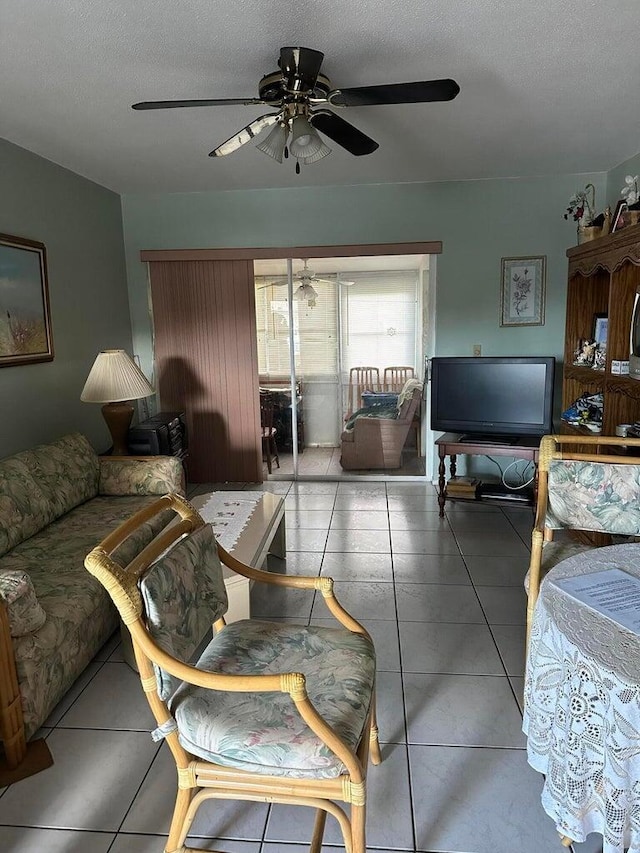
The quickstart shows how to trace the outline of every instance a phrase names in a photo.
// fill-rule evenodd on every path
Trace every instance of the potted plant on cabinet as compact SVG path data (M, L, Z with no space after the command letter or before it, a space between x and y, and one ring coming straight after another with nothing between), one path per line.
M577 191L569 200L569 204L563 217L567 220L571 217L577 223L578 243L587 242L609 232L610 211L596 216L595 211L595 186L589 182L583 190Z

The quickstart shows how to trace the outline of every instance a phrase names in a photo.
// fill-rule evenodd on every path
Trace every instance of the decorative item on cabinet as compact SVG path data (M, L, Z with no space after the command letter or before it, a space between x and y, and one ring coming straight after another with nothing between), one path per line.
M589 182L584 189L576 192L570 199L564 215L565 220L572 218L577 224L577 234L578 244L590 241L609 233L611 220L611 210L608 206L604 213L596 215L595 196L595 186Z
M637 314L637 364L640 378L640 271L640 226L631 226L591 242L568 249L569 269L566 318L562 402L563 413L583 395L602 394L602 434L613 435L617 424L640 422L640 383L625 372L627 359L632 361L634 341L632 319ZM600 362L597 369L576 360L576 342L593 341L598 321L598 334L604 339L602 319L607 319L606 343L599 348L604 353L604 370ZM592 431L580 423L571 425L562 421L560 430L565 433L584 433ZM634 315L634 301L638 307Z

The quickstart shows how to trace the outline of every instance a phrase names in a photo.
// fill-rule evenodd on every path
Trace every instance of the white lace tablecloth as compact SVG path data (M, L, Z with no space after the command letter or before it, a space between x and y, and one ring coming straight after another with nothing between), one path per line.
M578 842L594 831L603 835L603 853L640 853L640 637L572 598L549 582L553 580L617 567L640 578L640 544L627 544L592 550L560 562L545 578L537 601L527 662L523 730L527 737L528 764L545 775L541 804L560 832Z
M236 543L242 531L247 524L258 503L264 497L264 492L252 491L214 491L199 510L200 515L208 522L212 524L216 538L225 550L230 551Z

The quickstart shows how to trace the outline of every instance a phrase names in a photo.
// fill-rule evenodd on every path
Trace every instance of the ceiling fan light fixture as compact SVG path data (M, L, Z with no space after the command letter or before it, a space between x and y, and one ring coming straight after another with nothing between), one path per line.
M305 165L309 165L319 161L329 154L330 154L332 149L321 140L320 139L321 146L315 154L303 157L302 161Z
M304 115L300 114L293 119L291 124L292 134L292 138L289 147L291 154L299 159L304 159L312 157L319 152L324 144L317 131L312 127L307 119Z
M295 298L300 301L308 301L308 304L313 307L318 296L317 292L310 283L302 283L295 293Z
M283 155L289 133L287 124L283 122L279 122L272 129L262 142L256 146L258 150L266 154L271 157L279 163L283 162Z

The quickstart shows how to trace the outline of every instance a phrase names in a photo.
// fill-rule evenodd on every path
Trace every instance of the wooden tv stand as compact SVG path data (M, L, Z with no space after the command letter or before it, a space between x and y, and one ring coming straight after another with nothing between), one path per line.
M533 436L488 436L484 439L477 436L466 436L454 433L446 433L435 440L439 456L438 483L438 494L439 516L443 517L447 497L446 490L446 476L445 457L450 456L450 477L456 476L456 463L457 455L480 455L505 456L532 461L537 468L540 438Z

